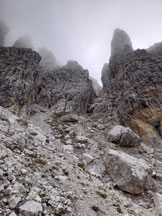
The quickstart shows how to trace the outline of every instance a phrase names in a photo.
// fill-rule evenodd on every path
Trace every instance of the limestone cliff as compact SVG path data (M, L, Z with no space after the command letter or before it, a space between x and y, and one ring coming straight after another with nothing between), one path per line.
M89 75L88 71L83 69L77 62L73 61L69 61L66 65L53 71L45 72L47 73L42 73L38 81L38 94L36 97L36 103L42 106L49 107L53 107L53 109L57 112L64 112L75 111L83 113L86 113L88 106L93 100L95 96L94 90L93 90L92 86L92 82L93 81L89 80Z
M40 71L39 63L41 59L38 53L35 52L30 49L20 48L10 47L12 48L0 48L0 106L11 108L19 114L31 105L37 104L44 107L50 108L57 112L64 112L75 111L83 113L87 112L88 105L90 104L95 96L94 91L92 87L92 81L89 80L89 75L88 71L83 69L78 63L73 61L69 61L65 66L61 67L56 70L47 70Z
M132 51L128 53L124 53L111 57L107 71L104 74L106 82L103 82L104 87L104 91L107 95L107 99L108 103L114 104L115 111L118 115L117 116L118 121L122 124L131 126L143 139L146 142L151 144L155 143L156 144L161 143L162 125L162 61L162 48L155 46L148 50L140 50Z
M6 107L7 108L11 107L17 111L18 113L21 112L22 108L27 104L33 103L35 99L36 90L35 85L35 80L38 75L38 69L40 58L39 54L38 54L30 49L20 49L12 47L13 48L0 48L0 106Z

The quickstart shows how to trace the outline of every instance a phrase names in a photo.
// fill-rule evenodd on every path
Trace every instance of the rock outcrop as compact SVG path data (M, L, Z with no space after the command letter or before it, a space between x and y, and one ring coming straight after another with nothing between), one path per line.
M35 80L38 75L38 69L40 58L39 54L36 53L29 49L20 49L16 48L12 47L14 48L0 48L0 106L4 106L3 107L16 109L17 113L20 113L26 104L29 104L34 103L36 93Z
M144 160L136 158L127 154L126 153L114 150L109 150L105 157L105 164L107 172L119 188L123 190L132 194L138 194L142 193L145 189L151 189L152 187L152 170L150 166Z
M141 136L145 142L156 145L161 143L161 138L160 138L162 131L161 127L162 111L161 94L162 96L162 56L160 50L159 52L160 46L157 52L153 47L148 53L146 50L136 50L128 53L124 53L110 58L109 66L106 72L104 72L104 79L107 82L103 82L103 89L107 96L107 103L109 104L109 108L113 106L113 110L117 115L118 121L122 124L130 126L133 130Z
M36 98L36 103L42 106L47 107L53 107L53 109L57 112L67 112L74 111L78 112L83 113L87 112L88 105L92 102L95 96L94 90L93 90L92 86L92 82L89 78L89 74L88 71L83 69L77 62L73 61L69 61L66 65L56 70L50 72L44 73L41 75L37 85L38 87L38 94Z
M77 62L70 61L64 66L53 71L48 71L40 72L39 62L41 58L40 58L39 54L35 52L30 49L18 48L13 47L11 48L0 48L0 105L4 107L16 108L18 114L22 114L21 113L27 105L32 105L37 104L44 107L51 108L57 112L65 112L74 111L83 113L87 112L88 105L94 100L95 94L92 85L92 81L89 80L89 76L88 71L83 69Z

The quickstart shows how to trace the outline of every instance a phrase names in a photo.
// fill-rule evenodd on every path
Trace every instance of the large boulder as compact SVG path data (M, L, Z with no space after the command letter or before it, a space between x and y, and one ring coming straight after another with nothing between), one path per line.
M142 159L137 158L129 155L123 152L114 150L109 150L109 152L105 154L105 158L104 158L106 170L114 182L117 186L119 188L122 190L132 194L138 194L142 193L145 189L151 189L152 187L152 169L147 163L147 162Z
M114 142L114 143L118 144L123 147L131 147L140 145L140 141L141 141L140 137L136 134L128 127L124 127L120 125L116 125L118 126L113 127L108 134L108 139L110 142Z

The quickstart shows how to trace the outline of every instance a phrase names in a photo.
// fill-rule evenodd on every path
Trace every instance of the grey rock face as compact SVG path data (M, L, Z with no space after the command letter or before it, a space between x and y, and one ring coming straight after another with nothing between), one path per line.
M9 28L5 25L6 24L1 21L0 22L0 47L3 47L5 43L5 39L6 35L9 31Z
M132 194L139 194L143 192L143 190L152 187L152 179L151 174L152 176L152 170L150 166L143 159L139 159L122 152L114 150L110 150L107 154L106 152L105 160L105 164L107 172L118 187L122 190Z
M143 142L155 145L160 144L161 128L162 107L161 103L162 75L162 55L161 51L160 44L153 47L147 51L145 50L137 50L112 57L110 60L108 69L104 73L103 79L106 81L103 84L103 90L106 95L105 99L108 105L107 116L111 116L115 119L121 124L129 127L142 137ZM149 138L152 137L152 140Z
M30 49L17 48L14 47L10 48L0 48L0 105L4 107L14 107L18 113L23 112L26 104L29 105L37 104L44 107L53 107L53 110L57 112L64 112L75 111L83 113L87 112L88 105L92 102L95 95L94 91L92 87L92 83L89 79L88 71L83 69L77 62L69 61L65 66L54 71L47 72L41 73L40 70L38 74L40 57L38 53L34 52Z
M120 29L116 29L114 32L113 38L111 42L111 57L113 57L117 55L119 55L133 51L132 44L130 39L127 33L124 31Z
M140 145L140 141L141 141L140 137L131 130L130 128L121 126L122 125L118 125L114 127L110 130L110 131L108 135L108 139L111 143L112 142L116 143L123 147L131 147Z
M17 40L15 42L13 45L13 47L20 48L24 48L28 49L29 48L34 50L33 41L33 39L31 35L25 35L21 37Z
M38 74L38 65L40 60L40 56L35 52L34 52L29 49L6 48L0 48L0 105L4 107L9 107L14 106L18 111L18 112L23 108L25 104L34 102L35 94L35 87L34 82Z
M53 107L54 111L59 112L66 112L75 111L79 112L84 113L87 111L88 106L93 100L95 96L94 89L93 91L92 85L92 81L89 80L89 76L88 71L83 69L77 62L73 61L69 61L66 65L61 68L54 71L48 72L41 75L39 80L38 83L38 94L36 98L36 103L42 106L49 107Z

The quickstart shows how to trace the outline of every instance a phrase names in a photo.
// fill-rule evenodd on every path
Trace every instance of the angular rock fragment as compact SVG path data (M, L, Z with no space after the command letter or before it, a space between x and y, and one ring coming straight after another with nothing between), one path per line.
M152 180L152 169L147 163L145 160L134 157L120 151L113 150L109 150L109 152L105 154L105 158L104 159L105 165L107 172L117 186L119 188L122 190L132 194L138 194L142 193L145 189L151 189L153 181Z
M16 196L14 195L9 199L8 204L9 202L9 207L12 209L16 208L16 207L21 200L21 197L20 196Z
M43 210L42 205L39 203L35 201L31 200L24 203L24 204L19 207L19 209L20 213L24 216L38 216L40 212L41 213Z
M63 122L78 122L79 118L78 115L74 114L68 114L63 116L59 119Z
M140 137L136 134L128 127L124 127L120 125L116 125L118 126L113 127L110 131L108 135L108 139L111 143L112 142L116 143L123 147L131 147L140 145L140 141L141 141Z

